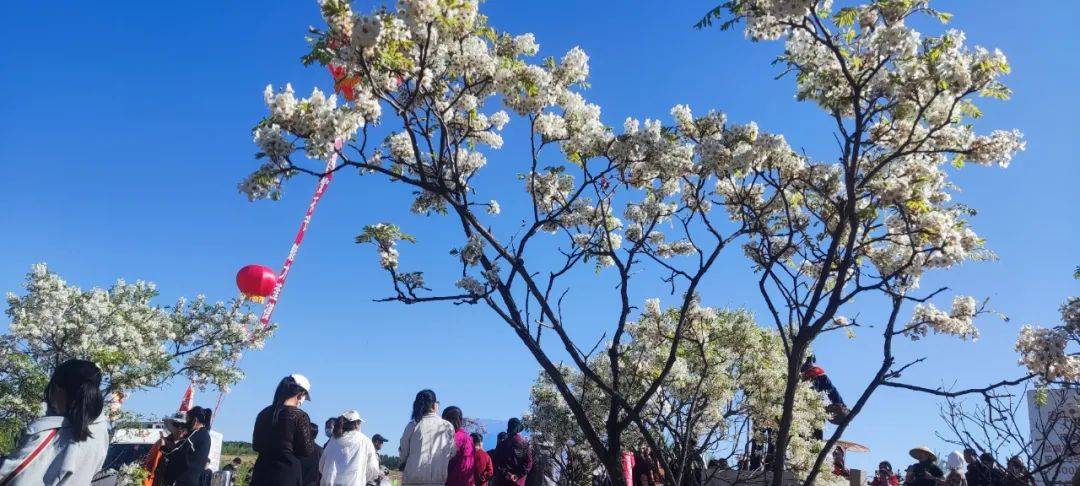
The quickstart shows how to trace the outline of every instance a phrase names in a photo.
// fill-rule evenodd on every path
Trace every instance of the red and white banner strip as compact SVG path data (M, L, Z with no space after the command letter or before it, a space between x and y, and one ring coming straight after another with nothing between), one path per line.
M325 174L320 179L283 266L278 276L278 280L273 292L268 300L260 321L264 327L268 325L279 298L287 277L294 262L315 210L318 204L328 187L333 177L333 172L337 165L337 153L335 152L328 161L325 170ZM335 143L335 149L339 151L344 143L338 139Z

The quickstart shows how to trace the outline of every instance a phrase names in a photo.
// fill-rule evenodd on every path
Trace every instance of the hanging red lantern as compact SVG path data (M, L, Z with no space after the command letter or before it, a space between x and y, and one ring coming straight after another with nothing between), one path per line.
M273 293L278 282L278 274L267 266L251 264L240 269L236 276L236 282L239 289L248 299L258 303L263 303L264 299Z

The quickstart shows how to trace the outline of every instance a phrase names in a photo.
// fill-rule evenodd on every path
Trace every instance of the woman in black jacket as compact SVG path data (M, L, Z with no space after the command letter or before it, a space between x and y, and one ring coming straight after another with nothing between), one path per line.
M172 486L201 486L207 471L211 446L211 440L209 433L212 416L212 410L201 407L193 407L187 414L187 435L164 453L167 462L165 471L164 484Z
M253 468L250 486L300 486L302 482L302 466L300 458L310 456L313 452L314 444L310 426L310 417L298 407L309 398L310 382L302 375L295 374L283 378L277 387L272 404L261 411L256 418L253 434L253 448L259 455Z

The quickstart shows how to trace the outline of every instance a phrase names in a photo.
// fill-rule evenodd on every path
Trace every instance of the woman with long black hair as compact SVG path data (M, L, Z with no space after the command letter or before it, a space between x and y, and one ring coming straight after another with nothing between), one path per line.
M532 467L532 458L530 444L522 435L524 428L520 418L511 418L508 422L506 434L506 438L497 445L493 459L495 466L495 486L524 486L528 473Z
M164 481L164 485L175 486L200 486L203 482L203 477L206 473L212 441L209 434L209 429L212 418L212 410L197 406L192 408L186 413L185 436L173 446L165 450L164 454L166 463Z
M294 374L281 379L275 392L272 404L261 411L256 418L253 434L253 448L259 455L254 465L250 482L250 486L299 486L302 482L302 468L299 457L305 457L313 453L314 441L311 432L309 416L299 408L305 400L310 399L310 383L304 375Z
M475 479L473 445L473 439L464 426L465 421L462 410L456 406L450 406L443 411L442 418L454 426L455 433L454 437L455 453L448 465L448 476L445 486L475 486Z
M21 438L16 449L0 465L0 486L51 486L88 485L104 463L108 447L109 435L107 422L103 414L104 402L100 388L102 377L99 368L89 361L72 359L60 364L52 374L45 393L46 415L30 424Z
M401 439L399 449L400 459L404 467L402 479L402 485L444 485L447 479L448 465L455 452L454 435L454 426L437 414L439 406L435 393L431 390L424 389L417 393L412 407L411 420L406 426Z

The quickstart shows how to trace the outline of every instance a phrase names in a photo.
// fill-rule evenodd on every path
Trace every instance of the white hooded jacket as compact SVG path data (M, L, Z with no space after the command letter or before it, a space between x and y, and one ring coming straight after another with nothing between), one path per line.
M108 425L103 413L90 424L91 437L81 442L75 442L71 428L62 416L47 416L39 418L28 426L16 449L0 463L0 486L80 486L89 485L94 475L101 469L107 454L109 442Z
M344 433L341 437L331 439L324 448L320 461L319 470L322 477L321 486L365 486L368 482L373 481L381 474L378 455L371 440L359 431L353 430Z

